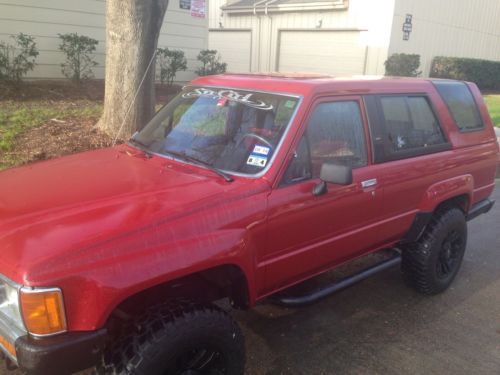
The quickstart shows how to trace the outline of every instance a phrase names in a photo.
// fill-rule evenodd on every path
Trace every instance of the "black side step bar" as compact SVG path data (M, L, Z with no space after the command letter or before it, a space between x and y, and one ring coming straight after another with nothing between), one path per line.
M282 296L278 295L272 298L272 302L285 307L299 307L312 304L336 292L346 288L371 276L401 263L401 256L399 252L392 250L393 255L389 258L337 281L332 284L306 295L296 296Z
M490 211L493 206L495 202L494 200L491 200L487 198L473 205L467 214L466 218L467 222L477 217L482 214L484 214Z

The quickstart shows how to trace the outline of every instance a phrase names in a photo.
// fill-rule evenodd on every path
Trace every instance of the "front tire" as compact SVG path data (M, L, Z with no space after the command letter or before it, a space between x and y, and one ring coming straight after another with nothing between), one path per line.
M431 295L441 293L449 287L460 269L466 246L467 238L467 227L465 217L462 211L457 208L449 208L436 212L419 240L403 249L402 256L402 272L407 283L421 293Z
M218 375L241 375L244 371L245 357L244 340L239 328L232 318L224 311L213 305L202 305L191 302L177 302L154 306L134 321L124 335L115 341L104 356L102 364L97 372L103 374L166 375L191 375L195 374Z

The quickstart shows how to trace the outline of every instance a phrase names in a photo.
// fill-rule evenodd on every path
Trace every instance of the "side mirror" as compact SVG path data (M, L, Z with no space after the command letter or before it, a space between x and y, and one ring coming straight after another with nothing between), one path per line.
M327 193L327 183L330 183L340 185L350 185L353 180L352 172L352 168L348 166L340 165L336 164L324 163L321 168L320 176L321 182L313 188L313 194L317 196Z

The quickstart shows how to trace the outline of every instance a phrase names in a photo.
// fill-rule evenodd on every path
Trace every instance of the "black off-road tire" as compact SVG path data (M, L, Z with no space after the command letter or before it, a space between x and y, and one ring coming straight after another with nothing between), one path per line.
M459 270L465 251L467 239L467 227L464 214L459 208L449 207L437 211L418 241L408 245L402 250L402 271L406 282L420 293L431 295L441 293L449 287Z
M203 305L192 302L180 301L152 307L139 317L130 323L124 334L113 342L104 355L103 360L96 370L97 374L172 375L213 374L240 375L244 373L245 356L244 338L239 328L232 318L224 311L213 305ZM190 364L201 365L206 361L208 366L199 368L189 368Z

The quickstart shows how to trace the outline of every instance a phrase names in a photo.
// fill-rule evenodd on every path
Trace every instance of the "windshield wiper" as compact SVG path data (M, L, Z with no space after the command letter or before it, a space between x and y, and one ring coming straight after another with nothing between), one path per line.
M163 152L182 159L192 162L205 168L212 171L225 179L225 181L229 182L233 182L234 180L230 175L202 160L198 159L186 154L185 152L180 152L168 150L164 149Z
M150 158L152 157L152 153L147 150L148 146L143 143L140 141L132 137L127 141L130 143L132 143L139 147L138 148L144 153L146 157Z

